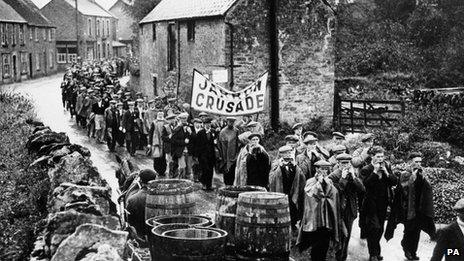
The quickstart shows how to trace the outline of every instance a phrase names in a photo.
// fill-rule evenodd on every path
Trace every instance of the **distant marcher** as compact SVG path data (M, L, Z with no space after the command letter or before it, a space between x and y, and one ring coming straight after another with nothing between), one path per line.
M234 126L235 118L229 117L227 120L227 126L222 129L219 134L218 141L218 146L220 158L219 170L224 176L224 181L225 185L233 185L235 174L236 160L238 152L238 139L239 131Z
M387 208L391 200L392 190L392 186L396 185L397 181L397 177L392 173L390 165L385 160L384 149L379 146L374 146L369 150L369 154L372 159L371 163L363 168L362 168L360 177L362 178L366 191L360 214L361 239L367 239L367 243L370 257L369 261L375 261L382 260L381 251L380 240L384 231L384 225L387 214Z
M445 255L445 261L464 261L464 199L460 199L455 205L453 209L456 211L457 217L456 221L440 230L438 239L432 255L431 261L441 261Z
M131 102L128 102L129 109L124 113L121 123L120 129L125 135L126 144L126 148L129 153L131 156L135 156L137 140L137 126L136 121L138 118L138 113L135 109L135 104L132 100Z
M331 148L331 156L328 161L330 163L336 168L336 166L338 162L337 157L338 155L346 153L347 150L345 146L341 144L337 145L336 145Z
M171 170L175 168L171 165L173 165L172 154L172 142L171 142L173 130L177 125L177 117L175 114L173 114L166 116L167 125L165 123L162 134L163 145L163 149L165 154L167 167L168 168L169 178L172 178L171 174Z
M250 131L252 133L257 133L261 135L262 136L264 136L264 129L260 122L255 121L251 121L245 126L247 127L247 131Z
M303 212L304 195L305 177L300 168L295 161L295 150L290 146L286 145L279 148L279 158L272 165L269 180L269 191L283 193L288 195L292 230L297 231L296 223L301 219Z
M170 170L169 169L170 174L170 178L185 178L186 172L186 163L185 159L186 153L186 147L189 143L189 133L187 129L188 127L184 125L184 120L186 121L188 115L184 114L179 114L177 124L172 131L172 135L170 139L171 147L171 152L172 162Z
M237 129L240 135L241 134L245 132L248 131L247 125L251 122L251 116L249 115L243 115L241 119L237 121L235 121L235 125L234 125Z
M345 136L343 133L339 132L333 132L332 134L332 138L331 143L327 146L330 156L333 156L334 152L334 150L333 150L335 146L344 145L343 143L345 142ZM348 149L344 152L349 153Z
M117 141L118 135L119 122L118 121L118 111L116 108L116 101L111 99L110 103L110 107L106 108L104 113L105 117L105 122L106 128L105 135L108 147L111 153L115 151L115 146Z
M200 143L206 140L201 140L198 136L202 129L206 121L206 118L204 121L199 118L196 118L191 121L193 121L193 125L191 129L190 141L187 147L188 151L187 166L192 176L192 179L196 182L198 182L201 176L201 169L199 163L199 158L200 148L206 145ZM211 120L209 118L209 124L211 124ZM213 145L213 154L215 154L214 149ZM211 125L208 126L211 127ZM214 169L214 164L213 167Z
M95 124L96 136L97 140L99 143L103 143L104 138L105 134L105 112L106 108L102 98L103 97L99 96L97 97L97 101L92 107L92 112L94 113L95 117Z
M324 160L316 161L317 170L316 175L307 181L304 190L304 213L301 222L297 240L297 245L300 251L304 251L311 246L311 260L323 261L327 260L327 253L329 248L330 242L340 243L340 240L345 234L340 216L340 204L338 191L331 180L327 177L331 167L331 164Z
M357 216L358 210L357 196L359 192L364 192L365 188L360 178L354 173L356 173L351 163L351 155L343 153L336 156L337 164L337 168L327 177L331 180L338 191L340 200L340 212L341 220L343 221L346 228L346 235L342 237L341 248L336 253L336 257L337 261L345 261L347 258L349 241L351 236L352 227L353 223Z
M436 235L436 230L434 222L434 216L433 195L432 186L424 175L422 167L422 154L414 152L409 155L409 164L408 169L401 172L399 178L399 182L395 189L394 197L385 234L385 238L389 240L393 237L395 228L398 223L404 223L404 230L403 239L401 242L405 256L409 260L419 260L417 254L418 244L420 237L421 230L429 234L433 240Z

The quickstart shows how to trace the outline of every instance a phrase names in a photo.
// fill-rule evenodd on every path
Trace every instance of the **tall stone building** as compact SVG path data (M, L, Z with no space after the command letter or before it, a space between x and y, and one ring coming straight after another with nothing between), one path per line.
M162 0L140 23L140 63L141 73L139 89L149 95L165 95L170 92L176 94L185 101L189 102L191 90L193 68L211 76L218 70L227 70L229 78L222 86L235 90L239 90L254 81L269 68L267 13L268 8L265 1L257 0ZM333 114L334 78L334 62L332 34L335 25L334 12L335 6L328 6L319 1L307 2L307 6L302 6L300 1L279 0L278 28L280 79L280 107L281 119L290 123L297 121L304 122L316 117L323 117L326 123L331 123Z
M56 72L57 68L55 52L56 45L55 38L55 27L42 15L37 7L29 0L0 0L0 52L1 56L0 65L0 84L3 83L17 82L23 80L48 75Z
M75 61L78 55L84 60L105 59L113 56L113 43L116 39L116 31L117 19L93 0L77 0L78 18L78 29L76 34L76 16L75 0L52 0L41 9L42 13L57 26L57 32L56 36L57 42L57 61L60 69L66 68L69 64ZM79 41L79 45L77 45L77 37Z
M126 56L132 56L133 48L132 50L133 43L133 39L135 35L131 27L134 25L135 20L126 13L125 9L133 4L131 0L118 0L108 9L111 14L118 19L116 30L117 41L119 46L118 48L115 43L113 48L114 50L113 52L115 56L121 57Z

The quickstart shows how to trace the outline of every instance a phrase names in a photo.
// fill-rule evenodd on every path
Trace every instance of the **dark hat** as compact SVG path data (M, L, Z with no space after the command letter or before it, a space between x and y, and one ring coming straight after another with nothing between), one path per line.
M316 138L319 136L314 132L312 131L307 131L303 134L303 138L306 138L306 136L311 135Z
M194 118L193 121L195 123L203 123L203 121L202 120L198 118Z
M167 120L175 119L177 116L176 114L171 114L169 115L168 115L164 118Z
M339 137L345 139L345 135L340 132L334 132L331 134L335 137Z
M352 156L351 155L346 153L341 153L343 154L340 154L336 156L336 160L340 161L345 160L345 161L347 160L351 160L352 158Z
M411 152L409 155L409 159L411 159L411 160L417 157L422 157L422 153L420 152Z
M297 123L292 126L292 130L294 130L298 128L303 126L303 124L301 123Z
M251 133L248 137L249 141L250 140L254 137L258 137L261 141L262 135L259 133Z
M460 212L464 211L464 198L459 200L458 200L454 206L453 208L455 211L459 211Z
M158 177L157 176L156 172L150 169L143 169L145 170L141 170L139 174L140 180L143 183L147 183L152 180L154 180Z
M213 122L212 121L214 120L210 117L209 117L205 118L206 119L202 122L206 124Z
M366 142L370 140L373 140L374 138L374 134L370 133L366 133L368 134L363 135L361 140L362 142Z
M299 138L295 135L289 135L285 136L285 141L289 142L287 141L298 142L299 140Z
M314 165L317 167L332 167L332 164L325 160L321 160L317 161Z

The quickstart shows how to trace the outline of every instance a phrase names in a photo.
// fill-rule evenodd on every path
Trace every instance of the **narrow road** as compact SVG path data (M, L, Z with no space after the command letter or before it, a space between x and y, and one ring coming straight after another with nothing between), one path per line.
M67 133L72 143L79 144L88 148L92 154L91 159L101 174L103 178L107 180L113 191L113 200L116 201L118 184L114 174L118 166L113 154L109 152L106 144L100 144L91 139L86 136L86 131L76 126L74 119L71 119L69 113L63 109L61 102L61 92L59 87L62 79L62 74L58 74L53 76L5 86L0 86L0 89L22 93L29 97L35 102L37 117L55 131ZM405 260L400 242L401 242L403 231L403 226L399 225L395 232L394 238L387 243L383 238L381 242L383 256L385 261L400 261ZM368 253L366 241L360 239L360 234L357 219L353 226L349 250L348 261L363 261L368 260ZM422 232L419 244L418 256L423 260L430 260L435 243L431 242L426 234ZM212 214L217 194L200 192L200 196L199 201L203 202L201 209ZM152 160L144 156L137 156L134 162L141 168L152 168ZM123 155L128 155L123 148L118 148L118 154ZM308 257L299 257L296 253L295 260L308 260ZM215 175L215 184L221 186L219 177Z

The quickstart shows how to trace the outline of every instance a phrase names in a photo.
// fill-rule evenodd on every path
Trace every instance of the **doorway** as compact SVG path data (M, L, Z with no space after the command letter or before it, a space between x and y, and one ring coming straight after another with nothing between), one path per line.
M12 56L13 62L13 81L17 81L18 80L17 77L18 73L17 75L17 62L16 55L14 55Z
M33 75L33 70L32 57L32 53L29 53L29 58L28 56L29 60L28 58L29 64L29 75L31 79Z

